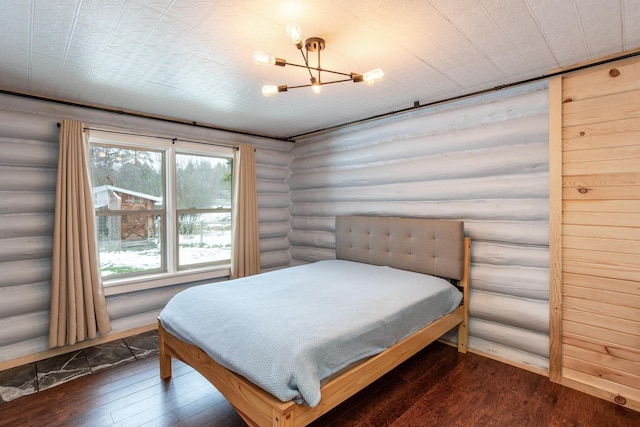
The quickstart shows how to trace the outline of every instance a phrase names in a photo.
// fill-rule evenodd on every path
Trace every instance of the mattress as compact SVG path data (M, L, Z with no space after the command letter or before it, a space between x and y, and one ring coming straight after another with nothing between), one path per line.
M175 295L161 312L160 321L165 329L182 340L199 347L218 363L245 378L281 400L316 406L321 398L320 387L323 380L347 366L378 353L453 310L460 304L463 295L446 280L436 277L387 267L342 260L326 260L234 280L192 287Z

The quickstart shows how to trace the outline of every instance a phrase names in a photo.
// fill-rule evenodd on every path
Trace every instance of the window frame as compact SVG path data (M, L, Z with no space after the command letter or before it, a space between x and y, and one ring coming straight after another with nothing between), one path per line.
M234 148L209 142L184 141L169 137L136 135L125 132L105 130L90 130L86 142L87 167L90 175L92 170L91 159L91 150L93 146L106 146L149 150L164 153L164 162L163 183L165 196L163 201L164 217L162 233L164 234L163 249L165 253L162 263L166 263L162 271L120 276L116 278L102 277L105 295L113 295L149 289L229 276L231 272L231 259L212 265L195 265L180 269L178 262L178 247L179 243L178 226L179 217L176 200L176 154L181 154L230 159L234 168ZM230 213L232 220L235 207L235 201L232 196ZM94 209L93 214L96 221L99 217ZM146 210L141 213L153 213L158 211ZM230 194L234 195L232 180ZM233 247L233 235L231 243Z

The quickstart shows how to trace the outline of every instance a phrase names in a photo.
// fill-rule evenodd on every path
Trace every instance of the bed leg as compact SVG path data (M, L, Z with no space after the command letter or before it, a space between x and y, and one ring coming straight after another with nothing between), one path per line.
M464 322L458 325L458 351L461 353L467 353L468 345L468 330L467 321Z
M171 357L169 356L163 355L163 352L161 348L160 353L160 375L162 379L167 379L171 377L172 375Z
M164 333L165 333L164 329L159 321L158 329L159 331L159 344L158 342L159 350L159 355L160 375L162 379L167 379L172 376L172 372L171 357L167 353Z

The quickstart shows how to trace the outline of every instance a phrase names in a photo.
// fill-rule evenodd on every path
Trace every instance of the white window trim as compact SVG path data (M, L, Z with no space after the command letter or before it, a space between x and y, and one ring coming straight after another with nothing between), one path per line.
M159 136L159 137L135 135L124 132L90 130L89 136L86 140L88 147L86 151L89 159L91 145L95 144L114 145L148 149L164 149L168 173L166 177L166 191L175 193L175 155L177 150L182 154L190 154L234 158L234 148L203 142L191 142ZM230 264L221 265L183 270L174 270L174 265L167 265L167 272L156 273L118 278L103 278L104 294L108 296L204 280L230 276L231 272ZM171 197L164 196L167 204L165 216L167 235L175 235L175 210L172 205L176 195L171 193ZM167 259L176 259L175 245L165 241ZM87 164L90 171L91 167L88 159Z
M108 296L145 290L168 286L183 284L193 282L230 276L231 272L229 265L224 265L198 270L184 270L173 273L162 273L116 279L112 279L104 284L104 294Z

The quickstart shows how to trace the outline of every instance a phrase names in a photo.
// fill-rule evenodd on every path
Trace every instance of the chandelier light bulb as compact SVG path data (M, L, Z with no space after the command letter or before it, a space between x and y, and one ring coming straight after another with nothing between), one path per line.
M301 31L299 25L293 22L286 25L286 33L288 37L292 40L294 44L298 45L298 43L301 47Z
M268 97L280 92L287 92L288 90L288 86L286 85L277 85L279 86L271 85L267 85L263 86L262 91L263 96Z
M314 77L312 77L311 80L311 88L314 93L317 94L321 93L322 89L322 84Z
M366 85L370 86L377 82L381 81L383 79L384 75L383 71L378 68L367 72L363 75L363 81Z
M261 51L258 51L254 53L253 58L255 63L259 65L275 65L276 61L275 57L265 52Z
M274 85L264 85L262 88L262 92L263 96L268 97L269 97L277 93L278 93L278 87Z

